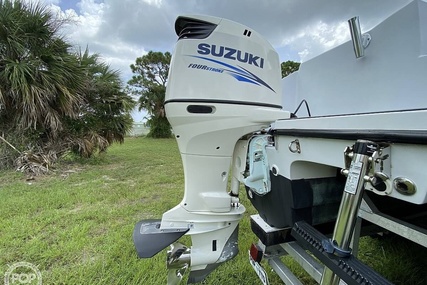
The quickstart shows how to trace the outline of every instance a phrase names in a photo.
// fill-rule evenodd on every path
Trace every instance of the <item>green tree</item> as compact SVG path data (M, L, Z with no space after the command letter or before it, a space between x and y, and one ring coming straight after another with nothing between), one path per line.
M166 117L164 105L167 79L171 59L171 55L168 51L164 53L151 51L147 54L137 58L135 63L130 66L131 69L134 74L131 80L128 81L128 87L134 95L139 96L138 102L139 110L146 110L148 114L147 124L150 128L150 131L147 136L158 138L162 138L171 137L171 127Z
M16 147L17 151L13 151L5 144L0 145L1 158L8 157L1 164L6 165L18 155L24 155L19 150L29 150L40 149L42 144L56 139L64 128L63 117L76 118L79 114L79 105L83 99L83 86L81 82L83 72L73 55L68 52L70 45L57 34L60 24L45 7L38 4L26 4L20 1L0 0L0 134L3 140L8 140Z
M299 70L300 64L300 63L288 60L289 61L283 62L282 61L281 66L282 78L283 78L294 72Z
M61 116L76 117L78 114L78 105L83 99L81 92L82 86L80 79L83 74L74 57L68 53L69 45L57 35L58 24L50 13L42 6L34 4L24 4L19 1L0 0L0 117L3 124L16 127L20 131L44 127L48 130L51 136L55 136L63 127Z
M84 94L84 100L79 107L80 114L78 118L74 118L67 120L68 126L68 130L63 133L63 137L70 142L71 149L82 156L87 157L91 156L96 151L104 151L114 142L118 142L122 143L126 134L132 128L133 120L130 114L135 105L133 99L127 94L123 90L119 72L111 69L108 65L100 60L99 54L89 54L88 48L83 53L80 51L76 54L78 62L83 69L85 74L83 82L85 91Z
M89 156L96 150L103 151L114 141L123 141L124 135L132 123L130 112L134 105L133 99L122 91L122 84L116 71L110 70L108 66L98 60L98 55L90 56L87 49L83 55L70 52L71 45L57 33L63 22L57 20L46 7L39 5L16 0L0 0L0 166L11 166L13 162L37 164L45 169L62 154L70 150L75 150L84 156Z

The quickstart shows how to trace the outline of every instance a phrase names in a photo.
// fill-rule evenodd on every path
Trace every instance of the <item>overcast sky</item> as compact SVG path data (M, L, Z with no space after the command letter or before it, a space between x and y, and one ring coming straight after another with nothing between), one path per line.
M226 18L243 24L263 35L276 49L279 54L281 62L289 60L303 62L333 47L350 39L347 19L359 15L363 33L379 23L383 19L407 4L411 0L217 0L39 0L51 8L58 15L72 20L70 24L64 26L63 33L70 42L84 49L87 45L91 53L99 53L112 68L120 70L124 84L132 77L129 65L149 51L172 52L177 38L174 31L174 21L180 15L202 14Z
M73 19L72 23L66 26L63 32L69 41L83 48L88 46L90 51L98 53L115 69L119 69L125 82L131 77L130 64L150 50L166 52L172 52L177 38L174 31L174 22L178 15L204 14L226 18L241 23L262 34L278 51L281 62L286 60L305 61L345 41L350 39L347 20L354 16L359 16L363 32L376 25L382 19L408 3L411 0L263 0L72 0L40 0L52 7L56 12Z

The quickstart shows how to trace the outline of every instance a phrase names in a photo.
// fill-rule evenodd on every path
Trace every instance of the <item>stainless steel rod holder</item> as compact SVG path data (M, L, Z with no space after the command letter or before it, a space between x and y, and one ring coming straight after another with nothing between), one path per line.
M359 58L364 56L364 51L365 49L369 44L371 40L371 35L367 34L362 35L360 26L359 17L357 16L348 20L354 50L356 58Z

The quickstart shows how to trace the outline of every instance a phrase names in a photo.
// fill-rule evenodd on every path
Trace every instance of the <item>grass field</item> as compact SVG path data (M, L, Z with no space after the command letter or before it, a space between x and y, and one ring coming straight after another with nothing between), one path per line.
M44 284L166 284L165 250L149 260L138 259L133 245L132 234L135 223L142 219L160 218L162 213L179 203L182 198L184 182L181 161L175 140L167 139L127 138L124 144L111 146L106 154L88 161L68 160L56 168L53 174L27 181L22 174L11 171L0 171L0 285L7 268L17 262L25 261L36 265L41 272ZM427 251L395 237L390 241L367 238L362 239L360 253L361 258L397 284L427 284L426 261ZM251 243L258 239L250 232L249 215L256 212L242 195L247 212L240 226L240 253L235 259L221 266L209 276L205 284L261 284L247 261L247 251ZM300 271L296 265L285 259L306 284L315 284ZM270 274L270 284L282 284L277 276ZM185 237L185 241L189 244L189 238Z

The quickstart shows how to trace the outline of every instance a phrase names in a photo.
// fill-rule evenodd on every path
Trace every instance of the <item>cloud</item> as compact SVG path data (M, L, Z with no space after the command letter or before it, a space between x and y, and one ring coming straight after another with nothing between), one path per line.
M256 0L236 1L219 0L215 1L209 1L197 0L194 4L198 5L197 10L202 13L227 18L244 24L257 31L269 40L277 50L282 50L281 61L289 60L285 57L293 54L294 58L289 59L298 61L306 60L350 39L349 30L347 20L355 16L360 16L362 30L370 29L377 24L385 17L407 4L410 0L397 1L371 0L329 0L325 1L309 0L292 0L282 1L278 0L260 1Z
M108 8L105 12L103 20L103 24L99 31L98 36L107 40L111 39L120 38L123 42L144 47L145 50L170 51L173 46L174 32L174 18L171 12L161 1L147 0L142 0L138 1L132 0L113 1L106 1Z
M150 50L166 52L172 52L176 41L174 26L175 19L180 15L203 14L226 18L243 24L257 31L273 44L279 53L281 61L291 60L304 61L350 39L347 20L355 15L360 16L362 30L366 31L379 23L381 19L391 14L399 8L407 4L410 0L395 1L373 0L329 0L325 1L311 0L270 0L266 1L252 0L218 0L214 1L196 0L179 1L171 0L61 0L42 0L63 17L72 20L65 26L62 33L73 43L84 48L88 45L91 52L99 53L115 69L121 70L125 82L132 76L129 66L136 58L144 55Z
M304 61L314 56L330 49L350 39L350 35L348 31L349 30L347 22L341 22L329 24L319 20L317 23L309 24L301 29L301 30L290 36L285 36L280 44L283 46L288 46L297 51L301 61Z
M174 31L174 21L180 15L189 15L202 14L226 18L243 24L263 35L276 49L282 62L287 60L306 61L350 39L347 20L354 16L359 16L363 32L377 25L382 20L412 0L389 1L385 0L276 0L217 0L213 1L201 0L55 0L39 0L63 19L67 19L68 23L63 26L62 33L74 46L85 49L88 45L90 52L97 53L114 69L121 71L122 78L125 84L132 76L130 66L136 58L144 55L149 51L172 52L177 38ZM135 112L136 121L141 121L144 114ZM38 0L23 0L29 2Z
M134 44L121 36L118 32L104 33L108 19L106 15L112 10L108 3L99 3L93 0L83 0L75 4L76 9L69 9L63 10L57 5L51 4L49 7L59 18L67 20L60 31L68 41L73 44L76 50L80 49L84 50L87 46L90 52L100 54L101 58L113 68L120 71L125 82L132 76L129 66L137 58L147 53L142 45ZM117 29L111 29L111 31L117 31Z

